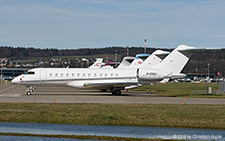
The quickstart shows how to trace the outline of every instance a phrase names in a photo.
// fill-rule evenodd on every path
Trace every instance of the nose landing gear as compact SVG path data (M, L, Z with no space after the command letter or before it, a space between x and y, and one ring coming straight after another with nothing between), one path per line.
M36 89L32 86L27 86L27 93L25 94L29 95L33 94L31 93Z

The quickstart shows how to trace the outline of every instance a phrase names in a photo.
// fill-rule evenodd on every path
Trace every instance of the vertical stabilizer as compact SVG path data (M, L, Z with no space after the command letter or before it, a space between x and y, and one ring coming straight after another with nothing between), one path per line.
M134 61L135 57L127 57L129 56L125 57L124 56L123 60L117 68L125 68L129 67L130 64Z
M137 54L135 59L134 60L129 66L128 68L138 68L143 62L144 60L145 62L146 58L147 58L151 55L149 54Z
M165 51L161 50L157 50L155 51L141 64L140 68L142 68L151 67L156 65L160 63L162 60L163 59L167 56L165 55L168 55L170 52Z
M103 64L103 58L96 58L96 60L93 65L92 65L88 68L100 68Z
M190 58L193 53L193 52L197 50L197 48L184 45L180 45L172 51L161 63L153 67L151 67L157 69L162 70L173 73L180 73Z

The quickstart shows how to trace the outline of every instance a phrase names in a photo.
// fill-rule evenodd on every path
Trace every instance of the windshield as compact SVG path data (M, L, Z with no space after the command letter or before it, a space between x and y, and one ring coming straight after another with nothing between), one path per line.
M30 74L34 75L36 73L31 71L30 71L26 74Z

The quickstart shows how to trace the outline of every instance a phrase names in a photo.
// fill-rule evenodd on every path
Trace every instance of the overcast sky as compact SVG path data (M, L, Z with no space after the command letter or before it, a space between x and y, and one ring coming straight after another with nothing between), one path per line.
M98 48L114 46L144 46L144 38L147 38L147 47L169 48L173 48L180 44L184 44L199 47L225 47L225 0L0 0L0 46L11 46L16 47L21 46L25 47L69 49L84 48Z

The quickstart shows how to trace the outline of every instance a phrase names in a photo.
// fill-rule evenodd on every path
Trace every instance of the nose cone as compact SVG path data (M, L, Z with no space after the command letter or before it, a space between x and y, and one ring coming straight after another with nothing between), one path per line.
M11 82L15 84L21 83L20 82L20 78L19 77L15 77Z

